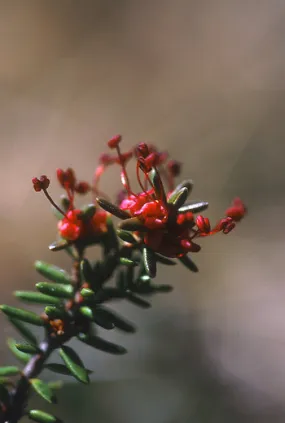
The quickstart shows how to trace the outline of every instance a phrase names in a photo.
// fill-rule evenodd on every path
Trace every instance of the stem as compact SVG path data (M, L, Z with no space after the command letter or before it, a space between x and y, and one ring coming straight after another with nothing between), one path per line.
M0 419L0 423L17 423L22 418L25 413L25 409L27 405L29 390L30 392L30 379L35 378L40 374L47 360L53 351L69 340L74 336L74 330L65 333L63 337L58 338L53 338L47 333L45 340L41 342L39 346L40 352L34 355L29 361L24 368L21 376L15 388L11 393L11 402L3 416ZM80 262L82 259L83 253L82 249L77 248L78 258L74 259L72 269L72 274L75 286L76 287L75 292L80 288L81 281L80 268ZM72 308L68 311L71 312Z

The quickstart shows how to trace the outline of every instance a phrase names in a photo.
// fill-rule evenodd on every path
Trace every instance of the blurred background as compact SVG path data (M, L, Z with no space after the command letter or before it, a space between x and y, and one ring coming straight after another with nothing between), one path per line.
M114 307L137 325L138 333L129 336L119 333L108 334L108 339L117 341L130 351L124 357L110 357L90 349L81 350L87 366L94 370L92 389L67 383L60 394L57 414L68 422L135 423L280 423L285 422L285 323L284 248L285 174L284 170L285 138L285 4L283 0L119 0L8 0L1 0L0 5L0 135L1 217L0 222L1 302L15 304L11 291L17 289L31 289L39 278L33 269L34 259L42 259L68 268L69 262L63 253L50 253L47 247L56 237L55 221L43 196L34 194L31 183L32 176L47 174L52 180L50 192L56 200L61 192L54 178L56 168L72 166L80 178L89 180L108 139L119 132L124 135L126 149L141 141L150 141L184 163L182 178L191 177L195 183L192 199L210 201L208 216L215 222L235 196L240 196L248 206L249 216L229 235L203 240L203 250L194 258L200 269L199 275L191 274L179 265L175 268L161 268L157 282L173 283L174 292L155 297L151 310L142 310L122 303ZM1 315L2 337L0 355L2 364L13 363L3 339L15 334ZM120 187L118 175L110 173L103 181L104 190L113 193ZM80 399L80 406L74 407L75 399ZM38 407L45 407L38 399Z

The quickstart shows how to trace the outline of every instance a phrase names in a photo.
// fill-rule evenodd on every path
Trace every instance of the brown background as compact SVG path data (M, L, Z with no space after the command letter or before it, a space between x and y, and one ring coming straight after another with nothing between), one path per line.
M32 267L34 260L40 258L68 267L68 259L62 254L51 254L46 247L56 236L55 222L43 197L32 192L30 177L46 173L54 180L54 168L73 166L81 178L90 179L99 155L111 135L123 133L126 147L141 141L150 141L162 149L167 148L173 157L184 162L183 177L192 177L196 183L193 198L209 200L211 206L207 215L217 220L234 196L240 195L249 206L249 215L233 234L203 241L203 249L196 259L201 271L197 277L179 266L175 269L162 268L157 280L174 283L174 293L154 299L152 309L145 312L123 304L117 307L138 325L137 335L110 334L108 338L117 340L129 349L128 356L116 358L85 349L81 352L88 366L95 370L93 390L69 386L62 392L61 413L69 421L95 421L104 423L113 422L162 423L285 422L285 379L284 198L284 144L285 6L284 0L156 0L152 1L126 0L82 1L0 0L0 146L1 208L0 230L1 292L2 302L14 303L11 291L20 288L31 289L38 278ZM3 340L13 332L1 316L2 333L1 362L12 362ZM104 189L114 193L120 184L116 173L104 179ZM55 182L50 189L56 199L61 192ZM74 398L82 394L81 405L74 409Z

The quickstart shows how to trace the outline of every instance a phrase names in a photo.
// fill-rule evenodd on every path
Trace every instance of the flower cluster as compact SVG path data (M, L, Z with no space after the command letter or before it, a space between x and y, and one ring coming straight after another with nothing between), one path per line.
M190 180L184 181L174 188L174 178L180 175L181 164L172 160L168 160L167 152L159 152L155 147L142 143L136 146L133 152L121 153L120 147L121 137L117 135L108 142L109 148L117 150L117 156L105 154L101 157L101 162L95 173L95 186L98 186L99 179L108 165L117 163L121 166L121 179L124 189L120 194L118 207L99 197L97 201L105 210L124 220L119 225L120 230L131 231L140 238L141 243L155 252L167 257L181 257L190 252L198 252L201 248L195 241L200 237L204 237L220 232L227 234L235 227L236 223L242 219L246 213L246 208L239 198L235 199L231 207L227 209L223 218L212 228L209 219L199 214L195 218L194 213L199 213L208 207L208 202L185 203L192 189L193 184ZM132 191L126 169L126 162L133 157L136 161L136 175L141 191L137 193Z
M75 193L80 194L85 194L91 191L91 185L84 181L77 181L75 173L70 167L67 170L57 169L57 178L60 184L64 189L66 193L62 200L63 209L56 204L50 196L47 190L50 182L48 178L44 175L39 178L33 178L32 181L36 192L43 191L46 196L55 209L59 212L62 217L58 223L58 229L60 237L69 242L81 241L94 238L107 231L106 225L108 213L102 210L98 209L92 204L82 210L75 207L74 203Z
M123 220L119 224L119 230L132 232L137 242L155 252L167 257L182 257L188 253L198 252L201 247L196 241L200 238L220 232L228 234L246 214L246 208L240 199L236 198L231 206L225 211L225 215L213 228L208 218L198 214L208 208L208 202L195 202L185 203L192 190L193 184L191 180L184 181L175 187L175 178L179 176L181 171L181 163L169 158L168 153L164 151L160 152L152 145L141 143L131 150L123 153L120 147L122 137L118 135L109 140L108 147L112 150L116 150L116 154L108 153L102 154L99 160L99 164L94 173L93 186L84 181L78 181L73 170L69 168L65 171L61 169L57 169L57 178L67 195L63 202L65 209L60 209L53 201L47 191L49 181L46 176L33 179L34 188L37 192L42 190L53 205L63 215L58 224L58 229L61 237L69 242L75 242L99 235L106 232L106 223L109 212ZM109 202L99 188L101 177L110 165L119 165L121 169L121 180L123 187L118 196L116 204ZM85 194L92 191L96 197L87 214L74 206L74 194ZM136 193L132 190L126 167L131 158L136 161L136 175L140 191ZM96 201L103 210L98 210L95 205Z

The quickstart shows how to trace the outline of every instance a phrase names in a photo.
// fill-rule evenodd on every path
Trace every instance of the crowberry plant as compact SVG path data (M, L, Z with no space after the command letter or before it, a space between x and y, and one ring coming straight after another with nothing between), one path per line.
M167 152L160 152L152 145L141 143L128 152L121 152L122 136L116 135L107 144L110 151L101 155L91 183L79 180L73 169L56 169L57 179L64 191L59 205L54 201L49 193L50 181L45 174L32 180L34 191L43 193L51 204L57 218L57 240L50 245L50 251L65 251L72 259L71 273L40 260L35 262L35 268L47 281L36 283L36 291L16 291L15 295L21 302L45 305L41 315L25 309L2 305L1 309L24 339L21 343L9 338L8 346L17 359L25 364L24 369L11 365L0 368L0 423L17 423L25 414L33 421L44 423L55 423L60 421L57 417L40 410L30 409L28 401L32 389L47 402L57 402L52 384L42 381L39 377L43 369L59 374L71 375L81 383L89 383L90 370L86 369L78 353L66 344L73 338L95 349L118 355L126 353L125 348L98 336L97 328L116 329L126 332L134 332L134 326L106 305L117 299L123 299L146 309L151 305L144 297L155 293L171 291L172 286L153 283L157 270L157 262L167 265L175 265L177 260L194 272L199 271L191 256L200 251L199 238L209 236L221 232L227 235L246 214L246 208L240 199L236 198L218 222L213 227L208 218L200 214L209 207L207 202L187 201L193 187L192 180L184 180L175 187L175 181L181 171L181 163L170 159ZM101 189L102 176L110 166L120 166L122 189L113 203ZM102 252L101 260L93 261L86 259L86 249L92 245L100 245ZM126 167L132 160L135 164L138 191L133 191ZM91 194L91 202L82 208L76 207L76 197ZM42 327L44 332L43 340L39 342L27 324ZM54 362L52 356L58 352L62 364ZM121 219L116 228L111 216Z

